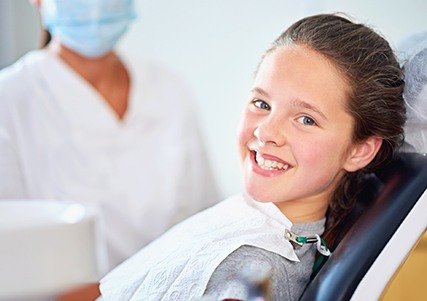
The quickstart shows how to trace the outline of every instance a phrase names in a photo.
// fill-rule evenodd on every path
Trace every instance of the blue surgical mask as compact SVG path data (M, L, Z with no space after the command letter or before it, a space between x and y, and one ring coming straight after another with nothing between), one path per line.
M58 37L61 43L67 47L83 56L91 58L99 57L112 50L115 45L122 35L126 32L131 21L135 19L136 15L134 9L133 0L43 0L41 7L42 20L44 25L54 37Z

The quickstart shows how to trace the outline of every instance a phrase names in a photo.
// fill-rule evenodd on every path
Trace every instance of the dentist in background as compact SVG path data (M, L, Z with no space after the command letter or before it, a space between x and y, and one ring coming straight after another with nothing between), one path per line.
M0 198L10 198L72 200L97 207L103 219L108 249L108 271L179 221L213 204L217 197L216 187L199 132L199 125L192 96L179 77L160 66L150 63L144 63L115 52L114 47L136 16L132 0L43 0L34 2L39 7L44 27L52 34L52 40L46 48L30 52L13 65L0 71Z

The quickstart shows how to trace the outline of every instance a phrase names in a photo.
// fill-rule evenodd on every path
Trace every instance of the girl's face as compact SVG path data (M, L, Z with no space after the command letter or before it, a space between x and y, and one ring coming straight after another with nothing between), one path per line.
M248 194L258 201L273 201L285 214L304 219L312 210L322 213L316 218L321 218L325 213L330 196L346 169L346 163L352 150L353 119L345 109L349 88L339 71L322 55L304 46L287 46L279 48L266 56L261 64L247 105L244 111L239 131L239 149L243 168L245 188Z

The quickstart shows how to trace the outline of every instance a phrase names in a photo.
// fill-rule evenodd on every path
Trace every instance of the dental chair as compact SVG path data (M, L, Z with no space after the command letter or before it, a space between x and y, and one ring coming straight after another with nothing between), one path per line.
M366 178L366 184L354 210L347 219L341 233L338 237L338 242L333 253L307 287L300 300L304 301L321 300L378 300L388 283L427 227L427 156L414 153L400 153L394 161L374 175Z

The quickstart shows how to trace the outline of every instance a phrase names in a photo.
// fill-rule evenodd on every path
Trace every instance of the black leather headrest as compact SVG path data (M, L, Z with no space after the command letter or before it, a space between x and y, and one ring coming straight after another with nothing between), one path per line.
M400 153L395 160L379 171L366 179L366 184L352 213L343 226L342 236L334 252L316 276L308 286L300 300L306 301L310 300L349 300L359 283L379 254L426 189L427 185L427 157L419 154L409 153Z

